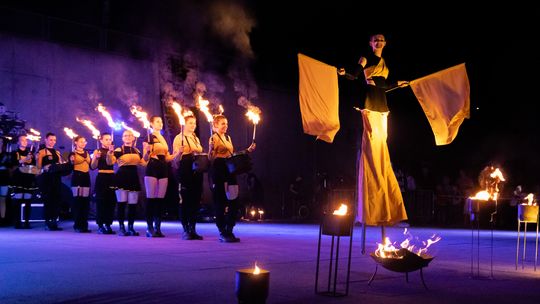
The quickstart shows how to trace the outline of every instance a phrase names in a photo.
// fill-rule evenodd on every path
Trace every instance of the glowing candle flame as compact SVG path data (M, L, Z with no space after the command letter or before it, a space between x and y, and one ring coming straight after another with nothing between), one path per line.
M255 263L255 265L254 269L253 274L256 275L260 274L260 269L257 265L257 263Z
M64 126L64 131L69 138L72 139L73 139L79 135L75 133L72 129L65 127Z
M204 113L206 117L208 122L213 122L213 117L208 108L209 102L208 100L202 99L202 95L198 97L198 102L197 104L200 110L200 111Z
M132 132L135 138L136 137L140 137L140 132L139 132L128 126L123 122L121 122L121 126L126 130L128 130Z
M32 128L31 127L29 131L33 134L37 136L39 136L41 133L38 131Z
M143 123L144 128L149 129L150 127L150 123L148 119L148 115L146 112L140 111L143 109L139 106L134 105L130 107L130 109L131 113L136 117Z
M338 215L342 216L346 215L348 210L348 206L345 204L341 204L339 208L338 209L333 211L333 215Z
M100 131L93 125L92 121L89 120L79 119L77 116L76 120L86 126L92 133L92 137L95 139L99 139L100 133Z
M184 116L182 113L182 108L179 103L175 102L173 102L172 105L172 107L176 114L179 120L179 124L182 126L185 126L185 121Z
M95 109L100 112L107 121L108 122L108 126L114 129L119 129L119 127L118 123L114 122L114 121L111 115L101 103L99 103L97 108Z

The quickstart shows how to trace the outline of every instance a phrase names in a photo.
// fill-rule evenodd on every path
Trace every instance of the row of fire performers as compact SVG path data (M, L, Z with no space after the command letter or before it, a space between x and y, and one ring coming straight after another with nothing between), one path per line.
M203 148L199 139L195 134L196 118L192 116L185 117L186 124L183 131L175 137L171 155L167 142L161 134L163 123L160 117L154 116L150 119L152 132L144 143L142 154L135 146L135 137L131 131L124 131L122 138L123 145L114 149L111 134L103 133L100 137L101 147L90 154L85 149L87 142L84 137L78 136L73 139L73 152L69 154L69 160L63 161L60 152L55 149L56 137L53 133L47 133L45 140L45 147L39 150L34 156L28 147L26 136L19 136L18 149L10 155L4 152L0 158L0 191L3 213L5 217L5 203L8 192L19 213L15 215L17 228L29 228L30 202L34 193L39 189L44 205L45 228L52 231L61 230L57 223L60 206L61 177L71 173L71 187L74 199L72 210L75 231L88 234L88 221L90 198L90 170L98 170L94 186L94 192L96 200L96 220L99 234L113 234L112 226L116 205L120 236L136 236L140 234L134 228L138 196L141 189L137 167L146 166L144 181L146 196L146 205L147 237L164 237L161 228L162 215L168 180L168 162L177 162L176 173L178 178L181 203L181 222L184 230L182 238L189 240L201 240L202 238L196 231L196 220L203 189L203 173L206 166L210 176L217 227L219 231L219 240L223 242L240 242L233 232L236 221L238 188L235 174L229 171L227 161L233 156L234 148L230 137L227 133L228 123L226 116L219 115L214 118L214 132L209 141L209 153L203 153ZM246 150L242 151L246 155L254 150L256 145L252 143ZM21 221L20 209L23 209L23 221ZM127 213L127 230L124 223ZM117 168L114 172L115 163Z

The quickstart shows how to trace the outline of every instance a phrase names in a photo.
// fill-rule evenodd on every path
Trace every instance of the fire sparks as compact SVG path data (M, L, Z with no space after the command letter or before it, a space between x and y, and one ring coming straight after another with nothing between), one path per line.
M179 120L179 124L182 126L185 126L185 121L184 116L182 112L182 108L179 103L175 102L172 102L171 106L175 112Z
M253 269L253 274L256 275L260 274L260 268L258 267L256 262L255 261L254 271Z
M130 109L131 113L136 117L143 123L144 128L149 129L150 127L150 122L148 119L148 114L145 112L143 112L141 107L139 106L134 105L130 107Z
M78 136L79 135L75 133L72 129L65 127L64 126L64 131L69 138L73 140L74 138Z
M100 133L100 131L93 125L92 121L83 119L79 119L77 116L76 120L86 126L92 133L92 137L95 139L99 139Z
M333 211L333 215L338 215L342 216L347 215L348 208L346 204L341 204L339 208L338 209Z
M122 121L121 124L122 128L125 128L123 129L128 130L132 132L135 138L136 137L140 137L141 133L137 131L130 127L125 124L126 123Z
M408 236L404 241L400 243L399 249L392 243L388 237L386 237L383 244L377 243L378 247L375 253L376 256L384 258L393 258L398 259L403 257L401 253L400 254L400 249L405 249L416 254L421 257L427 255L427 251L430 246L436 243L441 240L441 237L436 235L432 235L432 237L425 241L421 241L422 247L412 243L413 240L419 241L415 238L405 228L404 234ZM417 249L416 247L421 247Z

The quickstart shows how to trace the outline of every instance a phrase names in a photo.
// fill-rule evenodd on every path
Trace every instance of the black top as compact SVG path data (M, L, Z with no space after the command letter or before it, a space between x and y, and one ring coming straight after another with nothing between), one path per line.
M108 165L106 160L109 149L107 148L101 148L99 149L101 152L101 157L99 157L97 167L98 170L112 170L114 169L114 165Z
M53 148L43 148L47 150L50 154L43 157L41 166L44 167L51 164L56 164L60 162L59 155L58 157L58 152Z

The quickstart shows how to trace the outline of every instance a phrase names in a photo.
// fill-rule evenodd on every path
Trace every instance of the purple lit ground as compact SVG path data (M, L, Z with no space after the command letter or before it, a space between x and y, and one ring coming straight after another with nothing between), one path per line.
M421 285L419 272L409 273L409 283L405 282L404 274L390 272L381 268L370 287L367 283L375 268L374 262L367 254L362 256L360 244L361 228L355 226L349 297L335 298L315 295L314 287L319 226L315 224L239 223L236 231L242 243L228 244L218 243L215 225L210 223L198 224L199 232L206 238L202 241L184 241L180 239L179 224L170 222L163 225L166 238L154 239L143 237L121 237L114 235L99 235L95 233L87 234L76 234L70 228L73 223L63 222L64 231L58 232L43 231L41 224L34 223L32 231L0 228L0 303L235 303L234 286L235 270L251 267L256 260L261 267L270 271L270 293L267 303L519 303L540 303L540 268L534 272L534 233L528 235L526 269L515 270L516 233L511 231L494 231L494 279L490 279L490 231L481 231L480 278L471 278L471 231L455 229L409 228L413 234L424 240L436 232L444 239L433 246L434 261L423 271L428 290ZM380 229L369 227L367 235L367 252L373 251L380 236ZM323 237L323 266L328 264L330 237ZM388 228L387 233L392 240L403 240L401 228ZM345 266L348 238L342 238L340 265ZM321 269L320 286L324 289L328 271L327 265ZM143 222L138 222L137 229L143 233ZM339 274L344 279L345 271L344 267ZM344 287L338 284L338 292Z

